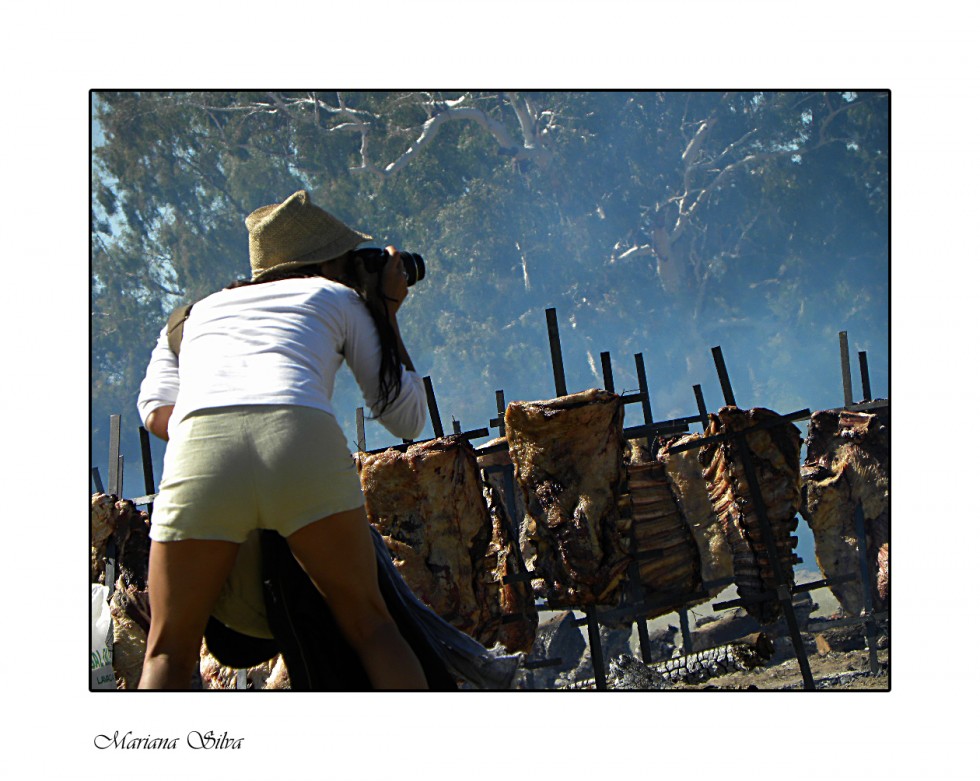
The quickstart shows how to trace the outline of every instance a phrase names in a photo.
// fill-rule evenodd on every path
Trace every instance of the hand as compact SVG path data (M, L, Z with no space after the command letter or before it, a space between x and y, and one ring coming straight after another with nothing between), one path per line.
M386 246L385 251L391 256L382 271L382 294L390 308L397 311L408 294L407 278L399 251L393 246Z

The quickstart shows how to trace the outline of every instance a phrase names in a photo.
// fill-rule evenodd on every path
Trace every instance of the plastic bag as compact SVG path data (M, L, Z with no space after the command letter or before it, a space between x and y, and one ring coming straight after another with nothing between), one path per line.
M92 624L90 665L91 669L91 689L117 689L112 663L112 622L109 603L109 590L107 586L99 584L91 584L91 618Z

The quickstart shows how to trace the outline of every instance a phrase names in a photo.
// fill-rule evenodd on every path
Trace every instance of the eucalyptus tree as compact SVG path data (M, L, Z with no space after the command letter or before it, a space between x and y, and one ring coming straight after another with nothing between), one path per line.
M431 271L404 312L415 350L456 412L477 424L487 405L482 394L505 384L528 393L546 393L530 379L548 359L540 321L543 307L558 307L571 349L585 352L593 369L599 350L643 351L655 343L664 370L689 381L691 349L747 333L781 360L807 345L807 332L826 328L821 307L881 329L870 301L887 265L888 95L883 93L647 92L101 92L93 96L94 115L104 141L93 150L92 358L94 447L99 453L107 413L131 410L150 345L172 305L197 298L246 273L245 214L301 188L353 226L425 256Z

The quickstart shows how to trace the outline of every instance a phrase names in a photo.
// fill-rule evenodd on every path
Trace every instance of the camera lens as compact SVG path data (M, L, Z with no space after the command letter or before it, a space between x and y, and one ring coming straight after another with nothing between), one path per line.
M366 270L372 273L380 273L384 268L390 257L382 248L362 248L354 250L353 254L362 261ZM407 285L410 287L425 277L425 265L422 256L416 253L400 252L406 275Z
M407 278L407 284L410 288L418 281L425 277L425 268L424 261L421 255L414 253L401 252L401 255Z

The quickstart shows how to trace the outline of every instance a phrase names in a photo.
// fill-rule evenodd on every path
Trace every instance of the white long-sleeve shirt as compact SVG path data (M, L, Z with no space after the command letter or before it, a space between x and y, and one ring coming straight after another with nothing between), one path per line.
M351 288L319 277L289 279L223 290L197 302L184 325L179 362L167 343L167 327L162 328L140 389L137 405L143 424L151 411L161 406L176 404L169 425L175 427L189 412L210 408L251 404L291 404L314 407L335 414L332 404L335 376L343 360L348 363L372 413L377 416L381 351L377 329L363 302ZM402 368L402 391L378 419L393 435L412 440L420 434L426 419L426 402L423 381L415 372Z

